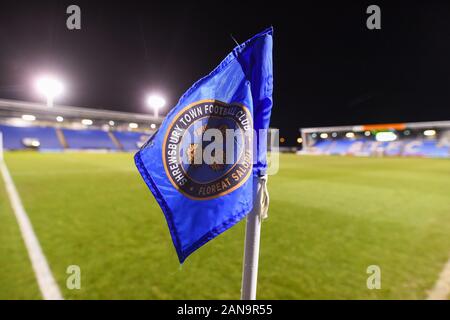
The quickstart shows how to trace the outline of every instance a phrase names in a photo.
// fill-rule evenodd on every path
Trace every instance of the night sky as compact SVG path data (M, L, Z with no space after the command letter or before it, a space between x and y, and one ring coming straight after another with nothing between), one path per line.
M383 2L348 1L318 2L276 1L266 4L262 1L210 1L206 2L136 1L8 1L0 0L0 98L40 101L33 89L33 78L38 74L50 72L63 77L68 91L58 102L62 104L136 112L148 112L144 103L147 92L157 91L163 93L168 99L169 108L175 105L179 97L197 80L210 72L235 46L230 33L241 43L270 25L274 25L274 103L272 126L278 127L291 143L296 139L298 127L431 120L450 120L450 4L443 1L395 1L395 5ZM71 4L80 5L82 14L82 30L72 32L66 28L66 7ZM366 25L366 9L369 4L379 4L382 14L382 30L367 30Z

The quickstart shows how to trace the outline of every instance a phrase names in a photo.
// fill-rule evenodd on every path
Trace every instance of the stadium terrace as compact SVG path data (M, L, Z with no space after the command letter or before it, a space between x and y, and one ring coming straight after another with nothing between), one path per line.
M162 117L155 117L150 115L66 106L55 106L50 108L42 104L0 99L0 131L3 135L3 146L5 150L15 150L32 149L42 151L85 150L120 151L134 151L140 148L156 130L162 121Z
M299 154L318 155L340 155L363 156L398 156L415 157L446 158L450 158L450 121L437 121L433 122L403 123L349 126L331 127L305 128L300 130L303 147Z

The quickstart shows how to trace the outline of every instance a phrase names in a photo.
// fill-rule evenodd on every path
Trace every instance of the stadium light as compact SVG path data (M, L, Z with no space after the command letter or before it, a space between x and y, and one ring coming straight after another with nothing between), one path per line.
M356 135L352 132L348 132L344 135L348 138L354 138L355 136Z
M371 134L371 132L369 131L365 131L364 135L366 136L370 136Z
M317 136L317 134L316 133L312 133L311 136L312 138L316 138Z
M284 137L281 137L280 139L280 143L284 143L286 141Z
M393 141L397 139L397 135L393 132L379 132L375 135L375 139L380 142L388 142Z
M328 138L328 134L326 133L321 133L320 136L323 140L324 139Z
M156 126L153 122L150 126L151 129L155 129L156 127Z
M53 107L55 97L59 96L63 93L64 87L62 83L57 79L51 76L44 76L36 80L36 88L38 92L46 97L48 107Z
M22 144L26 147L32 147L36 148L40 146L40 141L38 139L34 138L26 138L22 139Z
M333 132L332 135L332 137L337 137L337 133L335 132Z
M56 119L57 122L63 122L64 120L65 119L61 116L57 116Z
M404 133L404 135L410 135L410 131L408 130L406 130L402 133Z
M159 114L159 109L160 109L166 105L166 100L161 96L157 94L152 94L148 96L146 101L148 106L153 109L155 118L158 118Z
M426 136L432 136L436 135L436 131L432 129L428 129L430 130L426 130L422 133Z
M297 139L297 143L301 144L303 141L304 140L300 137L298 138Z
M129 123L129 128L133 129L137 129L138 128L138 124L136 123Z
M36 117L34 115L24 114L23 116L22 114L22 119L26 121L32 121L36 120Z
M82 119L81 123L84 125L89 126L93 124L93 121L89 119Z
M109 125L112 126L116 125L115 124L115 122L111 120L110 122L109 120Z

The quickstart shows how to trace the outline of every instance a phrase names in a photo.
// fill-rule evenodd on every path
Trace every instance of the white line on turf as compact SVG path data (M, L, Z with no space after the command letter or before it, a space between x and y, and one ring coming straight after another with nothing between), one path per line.
M439 278L434 287L428 294L428 300L445 300L449 298L450 296L450 258L445 265L444 268L440 274Z
M62 300L63 298L59 288L53 276L47 261L45 257L27 214L24 208L16 188L6 165L5 162L0 160L0 168L9 198L25 243L32 265L42 295L45 300Z

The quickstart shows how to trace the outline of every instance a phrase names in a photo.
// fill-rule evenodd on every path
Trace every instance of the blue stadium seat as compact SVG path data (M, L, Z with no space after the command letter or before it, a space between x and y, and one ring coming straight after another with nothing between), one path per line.
M356 142L356 140L344 139L340 139L333 141L333 142L328 151L329 154L342 155L344 155L348 153L348 151L352 144Z
M59 150L63 148L58 139L56 133L55 128L51 127L29 126L31 127L18 127L14 126L0 125L0 130L3 135L4 144L4 148L8 150L13 150L26 149L22 142L23 139L30 138L39 140L40 144L39 148L42 150Z
M318 154L327 154L327 152L332 142L331 140L318 140L314 145L314 152Z
M69 149L100 149L117 150L118 148L114 143L109 136L107 132L101 130L95 129L78 130L68 129L62 129L64 135Z
M131 151L139 149L138 144L139 143L143 143L147 141L150 136L147 134L139 132L118 131L114 131L113 133L116 138L120 143L125 151Z
M397 140L398 141L386 142L384 145L384 155L389 156L401 156L405 141L401 141Z
M410 143L406 144L406 148L403 153L404 156L411 156L432 157L449 157L450 148L447 146L441 146L435 139L431 140L420 140L418 139L410 141Z
M385 145L385 143L376 141L374 140L366 139L368 140L359 139L360 148L353 148L354 150L353 154L368 156L370 156L376 153L378 149L382 149ZM356 145L354 144L351 146L353 147Z

